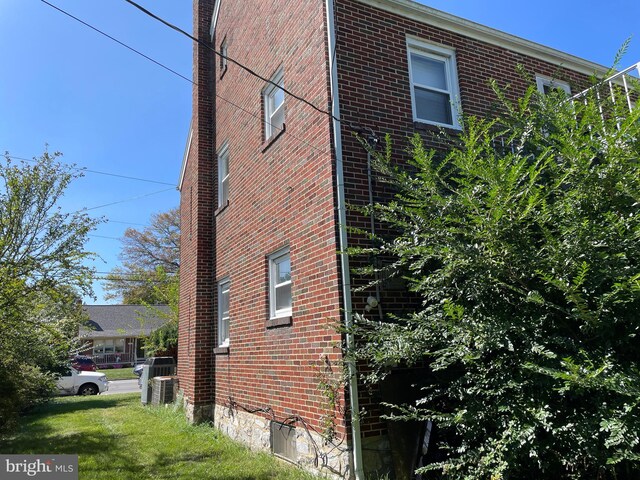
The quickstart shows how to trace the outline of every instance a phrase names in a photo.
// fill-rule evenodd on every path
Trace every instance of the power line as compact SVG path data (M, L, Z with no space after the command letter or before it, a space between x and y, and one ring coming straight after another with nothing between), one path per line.
M122 239L121 238L108 236L93 234L87 234L88 237L97 238L107 239L118 240L118 241Z
M165 189L145 194L132 197L118 201L113 202L106 204L96 206L79 210L82 212L93 210L126 202L135 200L166 192L171 190L175 190L175 186L171 188Z
M97 281L112 281L131 282L135 282L139 283L143 280L131 279L133 278L115 277L112 278L108 277L94 276L93 279ZM156 279L146 279L145 282L150 283L159 283L157 284L165 283L165 281Z
M45 1L41 1L73 19L106 36L121 45L171 72L195 86L200 86L198 83L176 72L157 61L111 36L106 34L94 27L60 8ZM243 112L255 118L260 121L264 121L261 115L250 111L216 93L216 97ZM326 153L326 150L319 147L285 130L284 134L288 135L296 140L321 153ZM295 95L276 84L276 86L293 97L300 99L322 113L331 115L329 112L319 109L309 102ZM180 32L199 43L199 41L177 27L174 27ZM252 71L233 59L229 58L231 62L240 66L245 70ZM283 128L267 122L275 129L283 132ZM218 55L223 55L204 43L204 45ZM270 80L265 79L259 75L255 74L259 78L273 84ZM354 127L349 127L355 131Z
M115 272L117 273L102 271L95 271L94 273L102 275L107 275L128 276L139 277L142 279L147 279L152 277L150 276L156 272L146 272L141 273L129 272ZM175 273L166 272L167 276L170 277L175 276Z
M91 173L121 178L145 182L158 184L165 185L175 186L175 184L167 182L153 180L130 176L124 175L105 172L87 169L85 168L80 168L80 170L85 171Z
M93 173L99 173L105 175L114 176L134 180L167 185L171 185L171 188L164 189L146 194L140 195L109 203L87 208L87 207L81 209L77 212L84 212L131 201L147 197L176 189L175 185L170 183L157 181L122 175L95 171L83 168L74 167L68 166L73 169L80 171L85 171ZM5 153L4 157L13 159L31 162L37 162L37 160L24 158L11 155ZM116 223L129 223L131 222L113 222ZM135 225L144 225L140 224L130 223ZM99 237L96 234L92 236ZM107 239L111 237L103 237Z
M201 40L193 36L179 27L167 21L138 4L132 0L124 0L147 15L190 39L214 53L217 56L239 67L251 75L281 90L286 94L306 105L318 112L338 122L347 126L352 132L359 133L365 130L369 133L373 134L373 130L369 128L365 128L355 125L348 121L335 116L332 112L319 107L305 98L296 94L271 80L261 75L245 65L230 57L218 51L208 43Z
M304 98L298 95L269 79L264 77L248 67L232 58L217 51L207 43L193 36L187 32L151 12L132 0L124 0L147 15L196 42L214 53L214 54L239 67L251 75L282 90L286 94L309 106L318 112L328 116L341 123L341 118L336 117L330 112L319 107Z
M70 165L66 164L68 166L73 170L78 171L109 176L139 181L158 184L165 185L175 186L175 184L166 182L125 175L106 172L94 170L89 169L85 167L74 167ZM3 155L7 158L24 161L37 163L37 160L20 157L12 155L6 153Z
M44 3L79 22L106 37L116 42L122 46L142 56L148 60L163 68L180 77L188 81L192 81L191 80L165 65L159 62L139 51L91 25L77 17L50 3L45 0L40 0Z
M137 223L133 222L119 221L118 220L106 219L107 223L113 223L129 225L141 226L145 227L150 226L147 224Z

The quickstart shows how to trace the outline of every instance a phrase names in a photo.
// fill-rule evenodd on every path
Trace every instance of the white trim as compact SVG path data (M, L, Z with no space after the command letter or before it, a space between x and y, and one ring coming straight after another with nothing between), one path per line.
M193 122L193 118L190 123L188 138L186 143L182 164L178 185L177 189L181 192L183 184L187 166L189 153L190 151L193 134L193 127L192 129Z
M216 0L212 17L210 31L211 40L213 41L218 18L219 14L221 0Z
M550 77L536 74L536 83L537 89L540 93L545 94L544 87L547 86L554 88L558 88L563 90L569 95L571 95L571 89L569 84L563 81Z
M287 257L289 264L291 270L291 257L289 247L284 247L273 253L268 256L269 280L269 305L270 319L292 316L293 295L292 288L291 271L289 280L278 284L276 284L277 267L280 262L278 261ZM288 308L276 309L276 289L288 285L290 288L290 297L291 304Z
M574 71L587 75L602 74L608 71L606 67L572 55L483 25L422 5L410 0L355 0L361 3L423 23L432 25L438 28L472 38L487 43L505 48L512 51L536 58L555 65L560 65Z
M223 207L229 200L229 178L230 172L229 151L228 142L225 141L218 151L217 156L217 170L216 174L218 191L218 207ZM227 161L227 170L225 178L221 178L221 170L222 158L226 157ZM222 184L224 180L227 180L227 197L225 200L223 197L223 193Z
M220 347L228 347L230 343L230 284L231 282L229 277L226 277L218 281L218 286L217 290L218 294L218 332L217 345ZM226 331L227 335L221 342L220 335L221 330L222 332L223 313L220 307L221 303L221 299L223 290L225 290L225 286L228 293L228 302L229 314L226 318L227 322Z
M285 100L283 91L283 99L281 104L277 108L271 109L270 100L275 97L276 92L283 89L284 85L284 73L282 68L279 68L271 78L269 83L262 89L262 98L264 114L264 123L265 141L275 136L282 131L284 123L284 106ZM277 112L281 112L282 118L282 125L274 125L273 120Z
M457 129L461 129L459 118L461 114L461 108L455 52L453 49L431 44L408 36L406 40L412 105L413 119L416 122ZM451 123L443 123L418 117L415 96L415 86L421 87L413 80L412 52L413 53L423 57L440 61L444 63L446 90L441 90L431 86L424 86L423 90L438 91L448 95L450 99L449 104L451 119Z

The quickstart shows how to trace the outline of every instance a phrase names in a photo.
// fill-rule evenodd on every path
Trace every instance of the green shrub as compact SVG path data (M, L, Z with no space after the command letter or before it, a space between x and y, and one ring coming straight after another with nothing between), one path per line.
M373 207L378 220L398 233L392 238L378 238L373 253L397 259L390 269L401 273L424 303L412 313L380 323L358 315L356 333L363 339L355 353L375 368L368 380L378 381L390 372L389 365L429 365L417 403L394 406L395 418L435 422L441 431L438 448L443 456L426 467L429 476L455 479L640 478L640 351L638 347L640 319L640 108L625 111L626 103L606 104L589 94L584 102L571 102L558 92L544 98L531 87L524 98L514 104L496 87L502 113L496 120L464 118L464 129L444 156L425 148L419 135L412 138L410 168L396 166L391 147L374 158L378 177L398 192L393 202ZM353 254L371 254L369 249L354 249Z

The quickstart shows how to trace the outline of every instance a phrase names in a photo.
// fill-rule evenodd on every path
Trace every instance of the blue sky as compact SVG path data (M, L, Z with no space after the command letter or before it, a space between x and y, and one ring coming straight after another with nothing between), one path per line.
M0 152L9 151L12 155L29 158L39 155L48 143L50 151L64 152L63 160L93 170L157 181L175 185L178 179L191 113L191 84L128 50L37 0L0 0ZM630 36L639 37L640 2L613 0L604 5L593 0L520 2L500 0L470 1L435 0L421 3L608 66L623 41ZM168 185L88 173L69 188L62 207L70 211L94 207L169 189L164 192L90 211L111 220L98 228L87 247L102 257L93 264L99 272L106 272L118 265L119 239L128 226L143 228L151 215L178 205L179 193ZM189 40L146 16L122 0L49 0L54 4L187 77L191 77L191 44ZM191 0L139 0L143 6L187 31L191 30ZM634 38L621 67L640 61L640 38ZM101 285L96 282L97 303L104 303Z

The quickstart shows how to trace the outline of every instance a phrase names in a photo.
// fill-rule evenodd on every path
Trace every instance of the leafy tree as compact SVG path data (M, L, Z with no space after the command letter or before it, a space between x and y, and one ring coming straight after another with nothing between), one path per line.
M85 250L87 235L97 223L82 212L64 213L57 204L70 183L79 176L71 166L61 164L56 159L60 154L45 153L33 163L13 164L8 154L0 166L0 380L0 428L4 428L13 421L20 411L46 398L54 390L53 373L67 360L82 320L79 297L91 294L92 270L84 263L94 255Z
M380 322L358 316L355 330L362 340L353 353L374 367L367 380L380 381L393 370L390 366L428 365L416 403L392 407L394 419L432 421L441 429L437 446L440 452L423 471L427 478L475 479L603 478L640 478L640 351L638 344L640 317L640 107L629 113L626 100L612 95L607 86L598 99L596 87L580 101L570 101L559 91L543 97L531 86L524 97L514 103L494 84L501 112L497 119L464 118L464 129L445 154L427 149L419 136L412 137L408 169L394 162L391 145L374 159L379 178L398 192L390 203L368 207L396 234L388 238L379 236L373 249L354 249L353 253L392 256L396 262L388 268L403 275L407 284L423 301L413 312Z
M147 354L152 355L162 352L172 353L177 345L178 299L178 275L180 256L179 242L180 234L180 224L179 209L175 208L166 212L152 215L150 225L141 231L131 228L127 229L122 240L123 245L121 254L122 266L116 268L109 274L105 288L108 292L106 299L119 299L125 304L141 304L147 306L148 314L169 319L168 323L153 332L144 345ZM169 313L153 306L162 304L170 307ZM140 320L144 323L144 314Z
M180 226L179 209L175 208L166 212L152 215L150 225L141 231L130 227L126 230L122 240L122 250L120 256L122 267L117 267L108 275L105 287L107 299L118 299L125 304L159 304L168 302L162 290L158 288L158 284L163 284L177 276L179 265L179 246Z
M171 276L160 270L155 274L159 281L151 286L156 291L155 295L161 302L169 307L169 311L159 309L151 304L145 303L147 309L147 313L161 318L165 318L169 321L159 328L153 331L146 340L144 345L144 349L147 355L151 356L160 355L165 355L177 357L178 329L179 281L177 273Z

